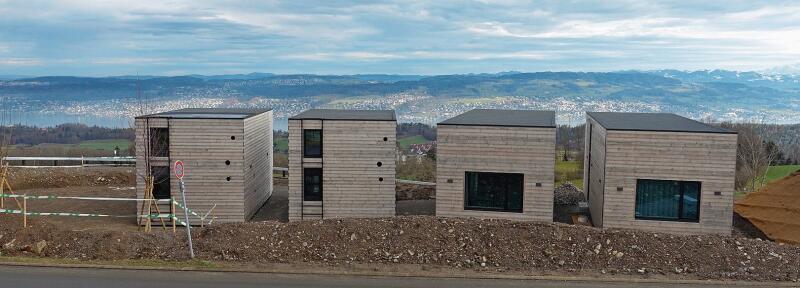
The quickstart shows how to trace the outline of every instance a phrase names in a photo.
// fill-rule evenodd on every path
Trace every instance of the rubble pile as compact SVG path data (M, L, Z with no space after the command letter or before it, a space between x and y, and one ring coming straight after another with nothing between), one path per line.
M337 219L286 223L266 222L217 225L193 230L196 253L200 259L246 263L306 263L324 265L372 264L417 264L500 273L511 273L636 275L643 277L662 275L684 279L725 279L767 281L797 281L800 277L800 247L761 240L712 235L684 236L628 230L602 230L590 227L545 223L415 216L371 219ZM175 235L158 231L148 234L132 232L65 230L36 220L33 228L21 229L18 222L0 219L0 240L2 255L39 255L46 257L85 259L186 259L185 238L181 232Z
M586 201L583 191L578 188L569 182L565 182L554 190L554 205L576 205L580 202Z

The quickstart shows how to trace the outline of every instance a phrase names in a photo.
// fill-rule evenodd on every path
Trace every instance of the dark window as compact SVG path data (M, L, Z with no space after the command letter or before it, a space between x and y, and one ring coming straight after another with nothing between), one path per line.
M157 199L166 199L170 198L171 194L170 189L170 168L167 166L152 166L153 180L153 197Z
M700 196L701 187L700 182L690 181L654 180L642 179L638 179L636 189L636 198L635 217L638 219L648 219L657 220L676 221L699 222Z
M322 130L318 129L305 129L303 136L303 145L304 157L311 158L322 158Z
M304 168L304 188L303 201L322 201L323 194L322 175L322 168Z
M472 210L483 210L513 212L522 212L522 208L524 179L523 174L507 173L471 172L465 172L465 209Z
M153 157L169 157L169 132L168 128L150 128L150 155Z

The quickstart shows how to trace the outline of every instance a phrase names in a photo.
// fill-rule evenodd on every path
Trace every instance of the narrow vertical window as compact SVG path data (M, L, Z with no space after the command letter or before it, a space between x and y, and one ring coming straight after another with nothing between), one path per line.
M169 132L168 128L150 128L150 156L155 157L169 157Z
M153 197L156 199L166 199L170 198L171 194L170 187L170 168L167 166L155 166L151 167L153 175Z
M304 178L303 201L322 201L323 193L322 172L322 168L305 168L303 178Z
M322 158L322 130L318 129L305 129L303 135L303 151L304 157L309 158Z

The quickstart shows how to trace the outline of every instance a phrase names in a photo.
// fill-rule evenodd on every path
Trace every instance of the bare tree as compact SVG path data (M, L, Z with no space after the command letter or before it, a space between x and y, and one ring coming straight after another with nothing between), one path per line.
M142 181L145 183L144 192L144 197L147 201L143 201L140 210L140 215L147 217L151 214L151 208L155 208L156 212L160 214L160 210L154 201L156 200L153 194L155 187L165 181L170 181L168 176L157 180L153 167L153 158L168 155L169 144L162 144L168 141L168 133L160 133L159 128L151 128L149 118L144 118L138 121L135 120L130 123L137 138L134 142L134 146L141 144L140 149L134 149L138 159L142 159L143 170L136 169L137 181ZM149 98L142 92L140 80L137 78L136 92L138 111L138 116L152 114L152 105ZM145 231L149 231L150 219L151 218L143 218L146 222ZM161 218L162 226L165 222ZM142 139L138 139L141 135Z
M736 181L749 186L747 190L752 191L765 184L766 180L766 173L779 154L779 150L774 143L765 141L757 132L755 125L750 125L745 124L738 125L737 129L739 137L737 153L737 164L741 179L747 181Z

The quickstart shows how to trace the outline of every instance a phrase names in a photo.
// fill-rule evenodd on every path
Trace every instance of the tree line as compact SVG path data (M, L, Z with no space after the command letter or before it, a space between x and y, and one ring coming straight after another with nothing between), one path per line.
M129 128L113 128L94 126L89 126L82 124L62 124L52 127L24 126L0 126L0 134L5 135L11 135L9 144L14 145L34 145L46 143L59 144L77 144L82 141L91 140L116 139L127 139L132 141L134 137L133 129Z

